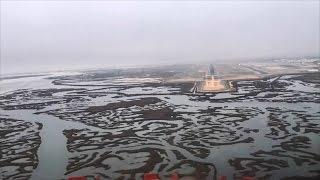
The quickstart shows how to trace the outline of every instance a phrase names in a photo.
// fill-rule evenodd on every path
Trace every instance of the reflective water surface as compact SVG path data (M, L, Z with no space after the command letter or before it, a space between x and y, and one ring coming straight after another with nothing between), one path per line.
M201 172L204 177L209 177L212 165L215 169L215 175L226 175L229 179L244 176L254 176L261 179L277 179L319 176L320 165L320 137L320 107L319 84L294 79L295 76L282 76L275 84L270 80L238 82L238 91L233 93L211 94L192 94L184 91L188 85L182 84L161 84L157 78L147 78L143 79L120 77L105 77L98 74L78 74L60 76L50 75L1 81L1 115L3 126L13 127L27 121L26 127L43 127L30 130L11 132L1 138L9 144L6 151L2 151L3 157L0 161L9 162L0 167L1 179L18 178L21 173L32 179L59 179L74 175L100 176L107 179L140 179L143 173L152 171L159 173L161 177L167 177L174 172L178 172L180 176L195 175ZM38 158L31 158L34 163L29 172L10 167L22 167L25 160L23 156L14 158L13 152L24 151ZM32 133L39 138L28 139L35 142L33 151L9 139L22 137L23 133Z

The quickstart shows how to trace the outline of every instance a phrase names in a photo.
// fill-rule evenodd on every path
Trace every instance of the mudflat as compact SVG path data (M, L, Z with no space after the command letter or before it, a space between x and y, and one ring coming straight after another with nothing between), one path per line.
M267 75L257 79L233 80L236 91L225 93L200 93L194 94L190 92L194 82L180 80L185 75L201 78L199 70L194 70L195 66L172 67L144 69L143 73L137 69L82 72L74 75L51 75L39 77L34 83L44 84L43 88L20 88L0 94L1 126L0 134L1 138L0 178L5 179L17 178L28 179L36 169L45 168L38 156L51 156L48 150L40 146L58 144L65 147L65 152L60 154L66 159L63 163L57 159L51 158L53 168L62 166L64 170L61 174L57 174L55 178L64 179L73 175L100 176L106 179L141 179L143 174L150 171L159 173L162 178L178 171L179 176L200 175L203 180L210 174L211 166L215 169L214 174L237 178L244 176L253 176L259 179L288 179L319 178L320 151L319 147L320 119L320 98L319 73L277 74ZM55 142L43 142L40 132L51 131L50 136L61 135ZM58 130L52 121L57 121L60 125ZM263 75L254 68L246 69ZM189 69L190 74L185 72Z

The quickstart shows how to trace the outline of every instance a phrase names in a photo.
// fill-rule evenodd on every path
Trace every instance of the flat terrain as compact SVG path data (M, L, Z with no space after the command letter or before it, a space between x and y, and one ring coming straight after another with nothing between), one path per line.
M190 90L196 80L202 79L208 65L181 65L157 67L86 71L77 72L73 74L59 75L52 74L39 76L5 79L1 81L0 108L1 141L0 156L0 179L28 179L63 179L73 175L84 175L91 176L100 175L102 179L140 179L145 172L158 172L162 178L178 171L179 176L195 175L200 179L208 178L214 166L214 175L226 175L229 179L244 176L253 176L259 179L287 179L320 178L320 138L320 73L311 71L319 67L316 62L306 62L303 66L299 65L284 67L281 62L236 64L215 64L216 70L223 79L232 79L237 91L230 93L221 93L191 94Z

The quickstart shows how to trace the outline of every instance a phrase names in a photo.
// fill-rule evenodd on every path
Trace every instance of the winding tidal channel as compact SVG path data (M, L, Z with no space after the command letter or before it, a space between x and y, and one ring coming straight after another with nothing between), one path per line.
M242 81L237 83L237 92L216 94L194 94L186 92L185 89L192 88L193 84L170 84L158 83L158 79L147 78L131 78L130 81L124 77L117 77L95 73L79 74L51 75L4 80L0 81L1 89L0 111L1 139L0 179L46 179L53 180L64 179L74 175L99 176L103 179L140 179L145 172L157 172L163 178L177 171L181 177L191 175L204 179L214 176L224 175L231 179L236 179L245 176L252 176L258 179L296 179L310 177L319 177L320 173L320 104L319 85L317 81L306 82L302 76L280 76L276 83L270 80Z

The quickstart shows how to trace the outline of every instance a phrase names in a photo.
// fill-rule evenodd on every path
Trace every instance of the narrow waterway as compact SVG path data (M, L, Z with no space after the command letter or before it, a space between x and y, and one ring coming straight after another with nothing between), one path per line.
M36 111L26 110L16 110L4 111L3 109L2 113L9 115L9 118L24 120L28 122L34 123L38 122L43 124L43 127L40 131L41 140L41 144L38 150L38 154L39 162L38 166L33 172L31 179L34 180L57 180L63 178L65 173L68 160L68 153L66 145L67 141L66 137L63 134L63 130L68 129L81 129L86 128L94 130L97 130L98 128L87 126L81 123L61 120L58 118L53 116L41 114L40 115L32 114Z

